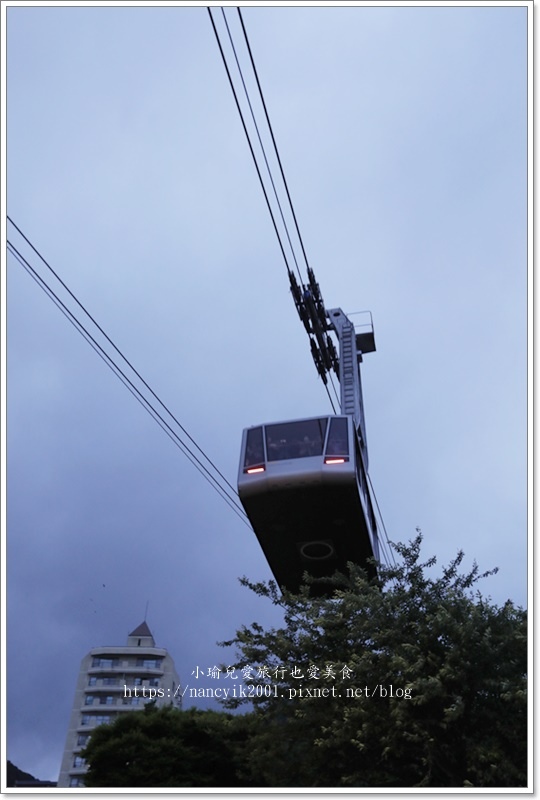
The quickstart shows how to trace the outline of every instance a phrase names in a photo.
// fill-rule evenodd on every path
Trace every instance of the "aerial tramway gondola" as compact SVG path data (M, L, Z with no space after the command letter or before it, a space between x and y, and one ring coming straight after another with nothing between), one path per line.
M359 365L363 354L376 350L372 325L359 334L341 309L326 311L312 271L308 270L309 284L300 289L293 275L289 274L295 305L311 339L311 348L316 367L326 385L328 371L333 368L339 377L341 389L341 415L325 416L253 426L243 431L238 480L239 497L279 586L295 591L302 585L305 571L317 578L332 575L335 571L346 572L348 561L364 567L371 578L376 576L379 553L377 529L368 483L368 460ZM311 590L312 594L325 594L330 590L326 584L314 584ZM328 334L332 331L338 335L339 358Z
M329 576L335 571L346 572L349 561L363 565L372 578L377 570L371 559L379 557L376 527L363 459L352 416L327 416L255 426L244 430L238 481L239 496L278 584L294 591L300 587L305 570L315 577ZM329 589L322 585L312 587L312 593L324 593Z

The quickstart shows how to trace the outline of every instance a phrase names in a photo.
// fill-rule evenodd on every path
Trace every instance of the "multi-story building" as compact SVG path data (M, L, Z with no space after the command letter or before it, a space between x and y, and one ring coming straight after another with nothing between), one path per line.
M101 724L112 722L118 715L143 709L147 702L155 701L158 706L172 704L181 708L180 682L172 659L167 650L155 647L155 642L147 623L145 621L129 634L125 646L106 646L94 648L82 659L58 783L58 787L83 787L87 765L80 754L86 745L94 728Z

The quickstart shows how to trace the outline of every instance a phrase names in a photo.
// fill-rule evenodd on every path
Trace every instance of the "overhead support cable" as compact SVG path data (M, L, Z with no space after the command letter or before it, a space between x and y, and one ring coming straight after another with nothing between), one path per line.
M309 266L304 246L274 134L269 117L258 74L255 65L247 33L241 13L238 9L242 29L266 122L271 139L275 158L278 164L289 207L296 229L308 275L308 284L304 284L298 261L272 171L256 116L233 37L224 9L221 9L226 30L255 131L288 243L300 281L299 286L290 267L281 233L279 229L252 140L227 59L220 35L210 7L208 13L246 137L288 273L294 300L309 337L312 355L318 372L323 381L332 409L336 411L328 385L327 371L329 371L331 358L328 349L328 335L324 336L324 332L329 330L325 317L324 307L321 297L317 307L318 317L315 310L306 309L306 317L302 316L300 309L305 306L304 298L309 286L318 287L313 272ZM335 387L330 375L331 384L337 397ZM316 344L312 336L318 340Z
M253 160L273 224L274 228L287 269L290 274L290 268L270 202L257 160L238 98L224 52L211 11L210 7L207 7L208 12L212 25L216 39L233 94Z
M81 309L88 318L114 349L132 371L180 429L187 437L234 494L236 494L236 490L211 460L198 445L167 406L162 401L131 363L124 355L103 329L55 271L12 219L8 214L7 219L13 226L24 240L54 276L65 290Z
M268 174L279 210L283 225L299 278L302 280L299 266L296 257L283 212L264 146L254 112L234 43L224 10L222 7L222 13L231 46L235 59L254 126L256 131ZM267 115L268 124L272 135L272 139L278 161L281 168L281 163L271 128L269 119ZM264 103L264 99L261 91L261 99L266 110ZM283 179L286 187L285 177L281 169ZM295 220L294 211L291 203L291 209ZM249 49L249 43L246 36L246 42ZM290 197L287 188L287 193L290 203ZM252 60L253 68L255 68Z
M385 524L383 519L382 514L374 489L369 473L366 472L372 496L375 502L385 539L381 537L379 541L385 554L386 560L388 566L396 566L397 563L394 554L393 548L388 536Z
M220 478L215 476L164 418L114 360L98 342L85 326L67 306L45 280L13 244L7 240L8 250L64 315L137 400L213 488L248 527L251 527L244 511L237 499L237 492L225 478L185 429L176 419L148 385L85 309L87 315L98 329L112 345L157 400L215 471ZM77 304L83 307L58 275L49 267L55 276ZM10 220L28 244L40 257L45 264L46 262L33 245L14 223Z
M240 7L237 7L237 9L254 74L257 83L269 130L273 144L287 196L304 258L306 268L310 267L308 261L298 223L281 160L267 108L255 63L253 57L246 29L244 23Z

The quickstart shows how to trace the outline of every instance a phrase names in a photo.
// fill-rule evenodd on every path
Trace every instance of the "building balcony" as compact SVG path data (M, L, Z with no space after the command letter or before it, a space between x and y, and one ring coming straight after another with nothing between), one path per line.
M152 667L130 663L119 663L118 665L112 666L90 666L87 672L89 676L94 676L99 677L105 674L116 676L127 672L141 677L146 674L149 676L163 676L165 671L162 666L157 667Z
M158 688L160 684L159 680L160 676L146 678L144 683L135 683L135 677L131 676L114 684L89 684L84 688L85 695L102 695L115 694L125 691L125 687L132 691L136 688L139 692L143 688L147 689L152 688ZM147 681L156 681L156 683L150 683Z

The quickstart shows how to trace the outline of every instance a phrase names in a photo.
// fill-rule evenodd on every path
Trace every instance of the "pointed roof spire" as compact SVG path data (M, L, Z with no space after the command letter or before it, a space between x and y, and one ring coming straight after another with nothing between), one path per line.
M129 634L129 636L140 636L138 637L148 636L152 637L152 634L145 620L140 625Z

